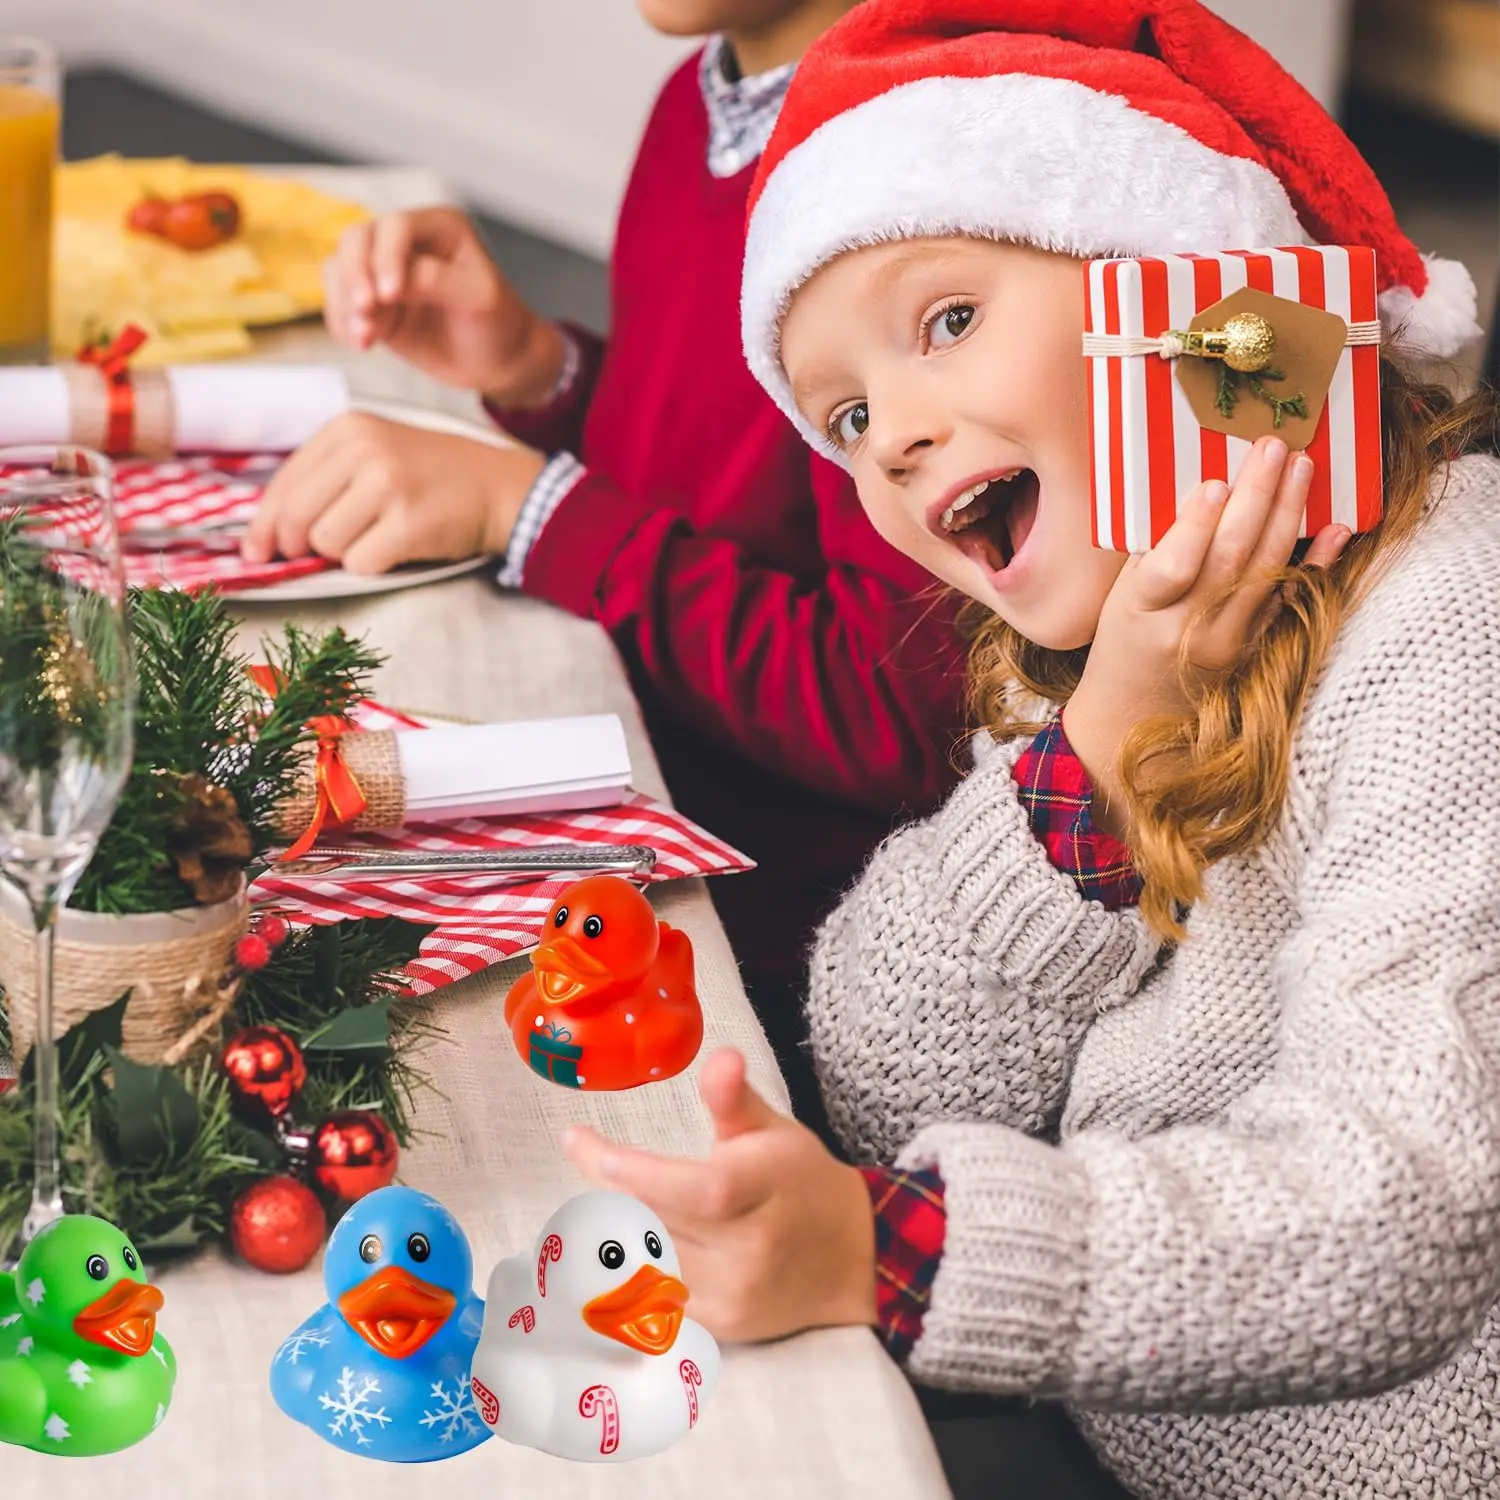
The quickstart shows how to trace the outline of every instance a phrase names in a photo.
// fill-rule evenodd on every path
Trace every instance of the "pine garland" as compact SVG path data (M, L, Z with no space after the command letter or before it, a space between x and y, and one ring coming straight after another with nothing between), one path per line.
M373 1109L389 1123L403 1148L413 1140L412 1109L417 1092L431 1085L409 1056L418 1041L441 1033L404 992L403 966L414 957L429 929L396 921L370 919L296 931L265 966L248 976L214 1048L175 1068L141 1066L120 1054L121 1024L128 995L82 1022L58 1042L65 1201L69 1211L95 1213L121 1226L142 1249L158 1254L224 1238L233 1201L252 1181L289 1170L272 1137L260 1124L236 1116L226 1079L216 1061L221 1042L248 1025L276 1024L303 1047L309 1077L292 1110L298 1123L313 1123L340 1109ZM0 1244L11 1244L28 1207L32 1168L32 1081L29 1059L15 1090L0 1101ZM9 1039L0 1004L0 1052L9 1051Z

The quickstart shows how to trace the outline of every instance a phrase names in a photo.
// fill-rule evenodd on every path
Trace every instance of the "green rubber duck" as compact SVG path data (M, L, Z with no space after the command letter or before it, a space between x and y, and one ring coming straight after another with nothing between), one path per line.
M150 1435L165 1417L175 1381L176 1359L168 1343L156 1333L156 1316L164 1302L160 1290L147 1283L138 1255L121 1230L97 1216L67 1215L50 1225L28 1244L14 1272L0 1272L0 1441L63 1456L93 1456L119 1451Z

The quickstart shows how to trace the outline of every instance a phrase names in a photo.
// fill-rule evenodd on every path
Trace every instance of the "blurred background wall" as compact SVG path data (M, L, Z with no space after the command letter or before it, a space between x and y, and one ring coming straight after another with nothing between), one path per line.
M460 195L484 210L589 254L606 254L615 211L646 111L662 77L692 46L658 37L640 20L632 0L0 0L0 28L42 33L62 46L68 63L119 67L214 109L352 158L422 163L439 171ZM1213 8L1268 47L1320 100L1333 102L1343 84L1351 0L1213 0Z

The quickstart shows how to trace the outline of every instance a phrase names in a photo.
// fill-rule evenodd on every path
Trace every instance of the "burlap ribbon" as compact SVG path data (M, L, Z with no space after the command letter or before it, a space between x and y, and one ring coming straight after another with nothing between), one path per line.
M405 792L396 737L393 731L362 731L348 721L333 715L313 719L308 726L317 736L316 744L308 750L309 766L296 791L277 808L276 828L291 844L280 857L285 862L305 855L325 829L368 831L400 827L405 818ZM250 678L274 699L281 686L276 670L265 664L248 668Z
M248 929L249 901L243 892L228 902L178 912L118 917L66 911L59 913L54 955L55 1034L60 1037L89 1014L115 1003L127 989L131 994L123 1019L122 1051L143 1065L165 1061L184 1033L215 1004L230 967L235 943ZM23 905L13 898L0 903L0 984L4 987L17 1068L23 1063L36 1034L35 934Z
M372 831L399 828L406 818L405 790L396 735L391 731L346 730L330 738L322 738L305 752L307 769L295 792L276 807L276 828L291 845L283 858L292 859L306 852L324 830ZM357 796L349 797L350 782L357 790Z
M69 394L71 441L114 457L133 455L156 457L169 456L175 448L175 413L170 382L164 370L131 370L128 360L148 338L143 329L128 324L109 346L82 348L75 364L63 367Z

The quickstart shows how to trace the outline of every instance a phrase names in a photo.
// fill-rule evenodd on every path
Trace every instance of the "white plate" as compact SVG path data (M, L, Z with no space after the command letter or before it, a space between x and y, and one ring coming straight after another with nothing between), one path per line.
M225 603L292 603L374 595L417 587L499 566L497 559L481 555L456 562L404 565L385 574L358 575L336 568L270 585L225 592ZM438 411L406 404L355 399L353 408L427 430L470 438L497 447L511 446L509 440L497 430Z

